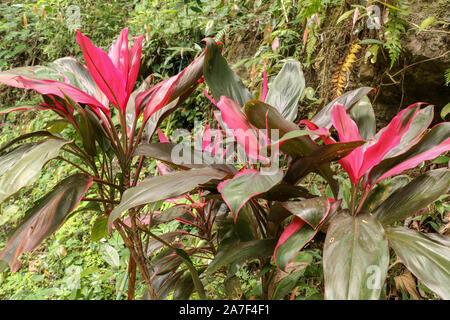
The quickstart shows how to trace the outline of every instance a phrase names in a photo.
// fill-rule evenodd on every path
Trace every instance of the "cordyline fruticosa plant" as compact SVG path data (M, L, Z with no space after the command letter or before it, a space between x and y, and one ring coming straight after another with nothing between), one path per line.
M234 275L245 261L258 258L262 272L262 298L272 299L282 298L295 288L296 282L304 270L305 264L296 260L297 253L320 231L327 233L324 250L325 297L330 298L355 299L378 298L387 271L389 243L406 266L424 283L444 298L449 297L449 240L439 235L426 235L391 225L431 203L448 190L450 179L448 169L433 170L410 182L402 175L384 183L379 181L434 157L450 148L448 122L426 131L433 115L433 106L422 109L416 104L400 112L388 126L375 135L375 120L372 107L365 97L372 88L363 88L346 93L322 108L310 121L291 122L297 118L297 105L306 84L299 63L289 59L269 87L265 76L261 97L256 101L221 56L221 45L207 38L207 49L182 72L149 88L149 80L133 91L139 68L142 37L129 49L126 28L107 53L89 43L89 39L78 32L77 40L83 51L86 66L71 58L62 58L45 67L39 66L16 69L0 73L0 82L15 87L32 89L43 95L44 103L38 107L23 106L2 110L3 113L21 109L51 109L71 124L79 134L77 139L69 141L43 130L19 137L0 148L0 202L34 181L47 161L56 158L75 166L81 172L63 180L28 211L24 220L12 233L0 256L14 272L20 267L19 254L33 250L46 237L58 229L80 202L100 203L102 207L98 212L106 230L118 230L130 252L128 297L133 298L137 267L146 284L148 298L163 299L172 291L174 299L188 299L195 290L201 299L207 298L203 284L210 275L225 271L228 287L237 285ZM234 166L216 160L229 157L218 145L230 138L219 133L212 144L210 129L205 128L202 149L188 148L191 158L199 157L204 161L179 163L171 157L177 145L171 142L158 130L160 143L148 143L162 120L184 100L204 78L212 94L210 98L220 111L216 116L221 130L239 132L232 137L250 158L262 161ZM309 172L317 172L328 182L334 198L314 197L300 183ZM341 191L329 164L338 160L350 176L353 188ZM175 219L190 227L158 236L152 232L152 227ZM142 179L140 174L147 158L157 159L159 175ZM282 152L281 157L266 157L259 152L262 147ZM339 143L332 139L328 130L332 125L338 131ZM274 164L276 169L270 174L263 174L261 170ZM40 138L37 142L16 145L29 138ZM194 245L183 240L190 237L201 239ZM112 116L111 104L117 110L118 120ZM278 138L274 138L272 128L277 130ZM71 162L69 156L79 158ZM119 170L112 165L117 161ZM378 278L373 280L374 269Z

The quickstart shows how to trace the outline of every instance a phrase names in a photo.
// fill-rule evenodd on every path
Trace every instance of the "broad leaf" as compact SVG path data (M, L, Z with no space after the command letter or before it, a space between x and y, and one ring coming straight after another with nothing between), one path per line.
M272 281L273 285L269 285L269 296L272 300L283 299L286 295L297 287L297 283L299 279L305 272L307 266L311 264L313 257L310 253L303 252L297 256L291 264L286 268L286 272L280 270L276 270L274 278Z
M148 144L144 143L137 148L134 155L147 156L156 159L168 164L174 165L180 168L184 169L197 168L212 167L234 174L238 172L232 165L222 164L225 160L207 151L198 150L185 145L170 143L154 143Z
M252 197L268 191L273 187L280 182L284 175L280 169L275 172L266 173L251 169L247 169L232 177L234 178L221 182L218 186L218 190L232 212L235 218L237 217L240 210Z
M413 168L422 162L428 160L433 159L442 153L450 150L450 122L438 124L434 127L421 138L419 142L412 147L407 151L397 156L383 160L370 171L369 180L371 186L379 181L388 177L402 172L407 169Z
M275 139L272 135L271 129L275 129L279 130L279 137L285 137L286 134L292 131L295 131L300 129L296 124L286 119L273 107L258 100L253 100L244 105L244 110L247 120L258 129L267 129L271 139ZM282 151L295 156L302 156L309 155L310 153L318 148L308 135L304 135L303 133L307 134L307 132L298 132L298 137L297 135L291 139L286 140L281 146Z
M267 129L271 140L273 138L271 129L277 129L280 137L282 137L289 132L301 129L296 124L283 118L281 114L274 108L258 100L251 100L244 107L244 111L249 122L257 128L260 129ZM308 136L300 136L284 142L281 147L281 150L295 158L309 155L320 147ZM334 193L337 197L338 189L338 183L334 180L332 171L329 165L325 163L318 165L317 170L327 181L330 185Z
M126 190L122 197L121 203L111 212L108 223L108 230L111 230L112 224L120 215L124 211L139 205L142 205L179 196L203 184L215 179L219 180L225 177L227 173L212 168L208 168L193 169L186 171L181 171L168 174L163 176L151 177L144 180L137 186Z
M352 118L356 123L359 130L359 133L362 139L365 140L371 139L375 136L376 130L376 123L375 114L371 103L369 99L366 95L358 102L353 106L349 112Z
M362 141L353 141L351 142L340 142L321 146L307 157L302 157L298 158L291 163L283 180L292 184L295 184L308 174L316 169L318 165L341 160L347 156L356 149L365 143Z
M27 211L24 219L18 227L11 233L8 241L5 247L0 253L0 260L7 262L10 266L12 272L16 272L20 267L19 255L23 253L32 251L47 237L57 230L65 221L70 212L75 209L85 193L92 183L92 177L82 174L75 174L58 183L53 190L35 203L34 207Z
M108 219L106 216L102 216L98 218L97 218L91 230L91 241L95 242L99 241L103 238L104 238L108 235L107 224Z
M281 205L292 214L300 218L301 219L314 229L317 229L323 222L329 213L331 209L335 210L336 209L334 205L336 203L333 199L328 199L325 197L318 197L316 198L308 199L300 201L292 201L282 202Z
M99 250L101 255L106 262L112 267L116 269L120 267L120 258L118 253L116 249L107 243L105 243L101 245Z
M446 168L444 168L426 172L425 174L415 179L405 186L397 190L386 199L374 212L380 222L384 225L388 225L400 220L402 220L412 215L419 210L432 203L443 194L447 193L450 188L450 170Z
M420 280L429 288L446 300L450 299L450 237L434 234L424 234L402 227L387 227L386 233L389 243L405 266Z
M218 252L214 259L208 267L206 271L206 275L209 275L215 272L220 268L224 266L229 265L236 262L244 262L251 259L267 257L271 255L276 244L276 240L272 239L265 239L263 240L256 240L244 242L241 242L237 244L233 244L219 251Z
M265 192L255 197L265 199L271 201L286 201L292 198L311 198L315 197L305 188L300 186L293 186L295 185L281 183L276 185L266 192Z
M230 68L220 52L221 48L216 44L214 40L210 38L206 38L205 40L207 47L204 63L204 70L203 70L205 81L211 90L213 96L216 101L220 100L221 96L224 96L235 101L239 106L244 106L246 102L253 99L251 94L239 78Z
M298 102L305 88L305 79L299 62L295 60L288 60L283 66L281 70L271 84L265 100L266 103L276 108L284 118L291 121L295 121L298 113Z
M31 184L38 178L43 167L47 161L57 156L61 147L68 143L68 141L60 139L50 139L39 143L27 144L23 145L0 157L0 203L10 196L14 194L22 188Z
M278 267L283 270L295 259L297 255L312 239L330 214L334 214L340 205L340 201L336 201L322 197L298 201L290 201L278 203L287 211L295 216L291 223L285 229L279 239L274 252L274 260ZM285 215L280 209L277 213L282 219ZM271 212L271 219L274 219L273 215L278 211Z
M331 112L333 108L336 103L344 105L347 111L351 110L354 105L371 91L373 90L373 88L367 87L362 87L355 90L345 93L336 99L332 101L323 108L313 117L311 121L317 125L320 128L324 127L329 128L331 127Z
M392 178L387 181L383 181L379 183L372 189L363 206L361 210L364 211L372 212L394 192L400 188L401 188L408 184L412 180L407 176L401 175Z
M323 253L323 263L325 287L325 297L330 300L341 299L357 300L364 299L368 300L378 299L386 276L389 262L389 255L388 244L384 230L380 222L372 214L361 214L354 216L344 214L335 218L331 223L326 236Z
M428 127L432 121L434 116L434 106L430 105L430 106L420 110L417 115L413 118L411 122L408 130L402 137L399 145L387 153L384 157L384 159L394 157L401 154L406 151L410 148L416 143L418 138L423 134Z
M285 270L288 265L292 262L300 250L302 250L314 237L318 231L318 229L313 229L312 227L305 223L305 221L295 216L291 223L285 229L280 237L273 253L275 263L281 270Z
M203 74L203 68L205 56L205 51L200 56L195 59L192 63L178 74L167 79L157 84L148 90L140 93L136 97L135 105L136 109L136 114L140 114L144 109L144 121L146 121L154 114L165 107L169 104L178 99L178 103L175 103L176 107L180 103L184 101L187 96L197 85L199 80ZM168 108L161 113L166 116L172 108ZM160 121L162 115L158 115L153 121Z
M169 208L158 214L153 215L151 225L155 226L159 224L168 222L180 217L182 217L188 211L190 207L189 205L182 204L180 205L176 205Z
M154 252L164 247L164 243L163 243L156 239L150 239L146 247L146 254L147 256L151 256ZM160 238L169 243L172 243L176 238L181 236L183 235L183 231L176 230L176 231L166 233L159 236Z

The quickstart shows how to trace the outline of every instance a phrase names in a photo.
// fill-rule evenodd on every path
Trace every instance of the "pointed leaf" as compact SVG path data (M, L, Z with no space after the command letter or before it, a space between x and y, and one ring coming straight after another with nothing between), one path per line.
M403 153L412 147L418 140L428 127L432 121L434 116L434 106L430 105L430 106L420 110L418 114L413 118L410 124L408 131L402 136L401 141L398 146L389 151L384 157L384 159L394 157Z
M238 171L232 165L222 164L223 159L216 156L207 151L198 150L193 148L186 147L179 150L179 145L170 142L168 143L154 143L148 144L146 143L139 145L135 152L135 155L140 155L147 156L184 169L196 168L211 167L225 171L235 175ZM184 151L190 152L186 155ZM172 157L172 155L176 155L176 157Z
M371 170L369 176L369 181L372 186L379 181L388 177L402 172L407 169L413 168L422 162L428 160L435 158L442 153L450 150L450 122L438 124L434 127L421 138L419 142L412 147L407 151L399 155L392 158L385 159Z
M138 94L136 97L136 113L139 114L144 110L144 117L145 121L154 114L181 96L180 102L186 98L185 94L191 92L197 85L199 80L203 74L203 67L205 56L205 51L200 56L195 59L192 63L178 74L167 79L157 84L148 90Z
M65 57L56 60L50 65L62 73L66 78L69 84L77 88L93 97L100 102L105 106L108 106L108 100L106 96L97 85L89 72L86 67L73 57Z
M361 210L364 211L372 212L393 193L397 190L407 185L411 180L408 176L404 175L400 175L392 178L387 181L383 181L377 184L371 191Z
M116 67L106 53L101 49L93 45L88 37L84 36L78 29L76 39L81 48L89 71L97 85L107 97L111 104L115 106L119 110L124 113L128 96L126 90L126 79L119 69Z
M273 253L274 261L275 263L281 270L285 270L288 265L294 260L300 250L302 250L314 237L318 231L318 229L313 229L312 227L305 223L305 221L295 216L291 223L287 226L280 237L276 246Z
M339 135L339 140L342 142L361 141L361 137L359 133L358 127L354 121L349 117L346 111L345 106L340 104L336 104L333 109L331 113L331 117L333 125L337 131ZM348 155L348 156L341 160L340 163L344 169L348 174L353 184L357 184L357 183L361 176L359 173L360 168L364 158L364 147L359 147Z
M176 197L192 190L200 185L215 179L223 179L227 174L222 171L206 167L208 168L193 169L186 171L181 171L168 174L163 176L151 177L144 180L137 186L126 190L123 195L120 203L110 214L108 225L110 231L114 221L119 218L121 213L126 210L136 206Z
M300 218L301 219L314 229L317 229L323 222L327 216L335 202L333 199L328 199L325 197L315 197L317 198L308 199L300 201L293 201L281 202L281 205L292 214Z
M224 96L235 101L238 105L243 106L249 101L253 99L253 97L236 74L231 70L226 61L220 53L220 49L213 39L207 38L205 41L207 45L206 54L204 64L204 73L205 81L211 90L213 96L216 101L219 101L220 97Z
M274 173L264 173L257 170L247 169L232 177L234 178L221 182L218 186L218 190L232 212L235 218L237 217L240 210L252 197L268 191L273 187L280 182L283 177L283 173L280 169Z
M363 175L369 170L382 161L383 157L393 148L399 144L404 133L406 133L412 120L420 110L418 105L416 104L408 107L397 114L388 125L382 130L377 142L368 147L364 152L364 158L359 171L359 176Z
M424 234L402 227L387 227L386 234L390 244L404 265L421 281L429 288L446 300L450 299L450 237L434 234Z
M298 112L298 102L305 88L305 79L299 62L295 60L287 60L278 74L272 83L266 97L265 102L278 110L285 119L292 121L296 119Z
M0 253L0 260L7 262L10 266L12 272L16 272L20 267L19 255L23 253L32 251L47 237L59 228L64 222L71 211L75 209L85 193L92 183L92 177L82 174L75 174L58 183L53 190L35 203L34 207L28 210L22 223L12 232L4 249Z
M323 254L323 263L325 287L325 298L331 300L339 299L358 300L362 299L371 300L378 299L386 276L389 262L389 253L388 244L384 230L380 222L372 214L361 214L354 216L343 214L335 218L331 223L326 236Z
M358 102L353 106L349 112L351 116L351 118L355 121L362 139L366 140L371 139L375 136L376 130L376 123L375 114L371 103L369 99L366 95Z
M244 150L248 156L254 159L260 159L264 161L268 161L259 154L259 143L257 133L245 117L245 116L240 107L233 101L224 96L221 96L217 106L220 110L223 121L232 132L237 142Z
M43 142L23 145L0 157L0 203L24 187L33 183L39 176L43 166L51 159L57 156L60 150L68 141L60 139L50 139Z
M231 264L237 262L244 262L251 259L267 257L271 255L275 246L276 242L274 239L265 239L263 240L257 240L249 241L231 245L219 251L212 262L211 262L206 271L206 275L210 275L215 272L220 268Z
M434 202L437 199L443 194L447 193L450 188L450 170L447 168L440 169L429 171L423 175L415 179L405 186L397 190L386 199L374 212L380 222L384 225L388 225L400 220L402 220L412 215L419 210Z
M317 125L320 128L324 127L329 128L331 127L331 112L333 108L336 103L344 105L347 111L350 111L354 105L371 91L374 89L370 87L361 87L361 88L347 92L342 95L328 104L322 109L313 117L311 121Z

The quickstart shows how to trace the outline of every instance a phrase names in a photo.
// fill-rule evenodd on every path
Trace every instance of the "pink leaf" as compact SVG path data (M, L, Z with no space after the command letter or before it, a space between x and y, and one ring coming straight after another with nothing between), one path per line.
M336 104L333 109L331 113L331 117L333 125L336 129L339 135L340 142L360 141L361 139L356 123L347 115L346 110L344 106L340 104ZM358 173L362 162L364 153L363 146L357 148L353 151L346 157L339 161L339 162L348 174L353 184L357 184L360 177Z
M124 79L126 79L128 74L129 68L129 64L130 60L128 46L128 28L124 28L121 32L117 40L113 43L109 49L108 54L112 62L117 69L121 72Z
M42 79L37 79L25 78L21 76L17 76L12 79L8 79L6 84L19 88L23 88L30 89L34 90L41 94L51 95L52 94L60 97L64 99L64 94L72 99L77 102L91 105L94 111L96 111L100 108L109 115L109 109L101 104L99 101L79 89L67 84L52 80ZM5 83L1 78L0 82Z
M92 44L89 38L85 36L78 30L77 33L77 41L81 48L89 71L97 85L105 94L110 102L124 114L128 97L126 91L126 79L105 52Z
M274 250L273 257L275 264L279 267L275 258L278 247L288 240L295 233L302 228L305 223L303 220L298 217L294 217L292 221L285 229L281 235L276 246Z
M268 90L268 80L266 70L264 70L263 79L263 89L261 97L261 101L264 102L265 102Z
M373 167L379 163L388 152L399 144L404 133L406 133L413 118L419 111L419 107L417 104L413 104L396 115L386 128L384 128L377 142L368 148L364 153L364 158L359 171L359 176L363 175Z
M126 89L129 96L133 90L139 71L139 69L141 61L142 43L144 35L140 35L136 40L133 46L130 50L129 53L129 68L127 80L127 84Z
M236 140L240 146L244 148L245 153L250 157L254 159L259 159L263 161L267 161L267 159L259 155L258 151L259 149L259 144L257 136L255 130L247 120L244 114L239 106L233 101L222 95L220 99L216 106L220 109L223 120L229 129L233 130L234 135Z
M160 129L158 127L157 131L158 129L158 137L160 142L163 143L169 143L170 141L168 139Z

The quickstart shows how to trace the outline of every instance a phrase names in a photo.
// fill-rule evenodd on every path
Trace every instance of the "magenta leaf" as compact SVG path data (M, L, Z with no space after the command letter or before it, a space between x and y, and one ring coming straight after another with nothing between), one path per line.
M303 249L314 237L329 215L336 211L341 203L332 199L322 198L313 198L294 202L292 201L280 203L291 214L295 215L291 223L286 228L280 237L274 251L274 259L275 263L280 269L284 270L288 264L294 260L299 251Z
M333 125L336 129L339 135L340 141L343 142L357 141L361 140L357 125L347 114L344 105L336 104L331 113L331 118ZM363 147L358 147L346 157L339 162L348 174L353 184L357 184L360 177L358 173L362 163L364 154Z
M125 113L126 106L128 98L128 95L126 91L126 79L119 69L114 64L107 54L101 49L93 45L88 37L84 36L80 31L77 31L77 37L76 39L82 50L89 71L99 88L104 92L111 104L112 104L123 113Z
M403 135L407 131L412 120L419 111L419 107L416 103L403 110L393 118L393 119L380 135L377 142L369 147L364 152L364 158L359 171L359 177L363 176L366 172L379 163L380 163L383 158L391 149L396 147L400 142Z

